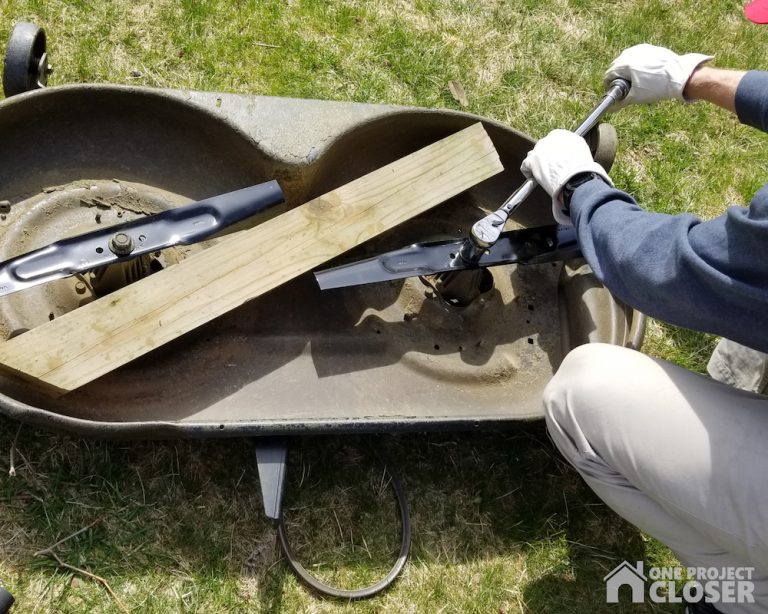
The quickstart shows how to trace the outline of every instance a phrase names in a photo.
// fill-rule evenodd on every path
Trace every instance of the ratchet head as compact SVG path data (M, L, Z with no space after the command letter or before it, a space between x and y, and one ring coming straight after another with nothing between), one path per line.
M507 212L502 208L487 215L472 226L470 235L464 242L459 252L461 259L468 264L472 264L477 263L485 252L497 242L503 230L508 217Z

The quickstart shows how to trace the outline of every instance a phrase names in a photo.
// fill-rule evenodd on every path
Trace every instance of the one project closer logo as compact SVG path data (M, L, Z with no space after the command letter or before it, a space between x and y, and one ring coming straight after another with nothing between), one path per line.
M754 603L752 574L755 568L749 567L651 567L644 574L644 565L641 560L634 565L624 561L604 577L606 588L606 602L611 603L619 603L619 589L623 586L629 586L632 603L644 603L646 594L646 583L650 582L647 592L651 602L658 603L681 603L685 601L693 603L703 600L712 603ZM677 589L682 586L680 595Z

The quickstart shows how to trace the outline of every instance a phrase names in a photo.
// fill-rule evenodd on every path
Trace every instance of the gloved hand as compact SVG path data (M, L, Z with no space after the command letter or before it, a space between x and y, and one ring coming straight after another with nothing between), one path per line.
M714 57L695 53L679 55L668 49L647 44L639 44L623 51L612 63L604 75L604 82L607 86L613 80L619 77L629 80L632 86L625 99L615 105L614 110L630 104L650 103L668 99L686 100L683 95L684 88L695 69L703 63L710 60Z
M586 141L575 133L557 128L537 142L534 148L528 154L521 166L522 174L528 178L533 177L552 198L553 215L558 224L571 225L571 220L560 198L563 187L573 176L583 172L594 172L602 177L613 187L613 183L601 165L594 161Z

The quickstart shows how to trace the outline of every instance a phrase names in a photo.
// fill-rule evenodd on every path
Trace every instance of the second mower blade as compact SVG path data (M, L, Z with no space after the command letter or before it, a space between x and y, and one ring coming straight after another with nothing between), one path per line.
M504 232L494 246L489 249L476 264L466 263L459 255L459 250L465 239L446 240L428 243L418 243L371 258L316 272L315 275L321 290L359 285L441 273L518 263L523 264L532 264L569 259L580 255L574 227L548 226Z

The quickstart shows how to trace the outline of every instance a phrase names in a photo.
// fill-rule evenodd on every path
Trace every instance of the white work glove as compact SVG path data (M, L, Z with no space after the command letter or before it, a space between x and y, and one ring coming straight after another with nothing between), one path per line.
M528 178L533 177L538 183L552 198L553 215L558 224L573 225L560 197L563 187L572 177L583 172L593 172L601 176L613 187L613 183L602 166L594 161L586 141L575 133L557 128L537 142L534 148L528 154L521 166L522 174Z
M686 100L682 94L686 84L697 67L714 57L696 53L679 55L668 49L647 44L639 44L623 51L612 63L604 75L604 82L607 88L611 81L619 77L630 81L631 89L624 100L614 105L614 110L630 104L651 103L667 99Z

